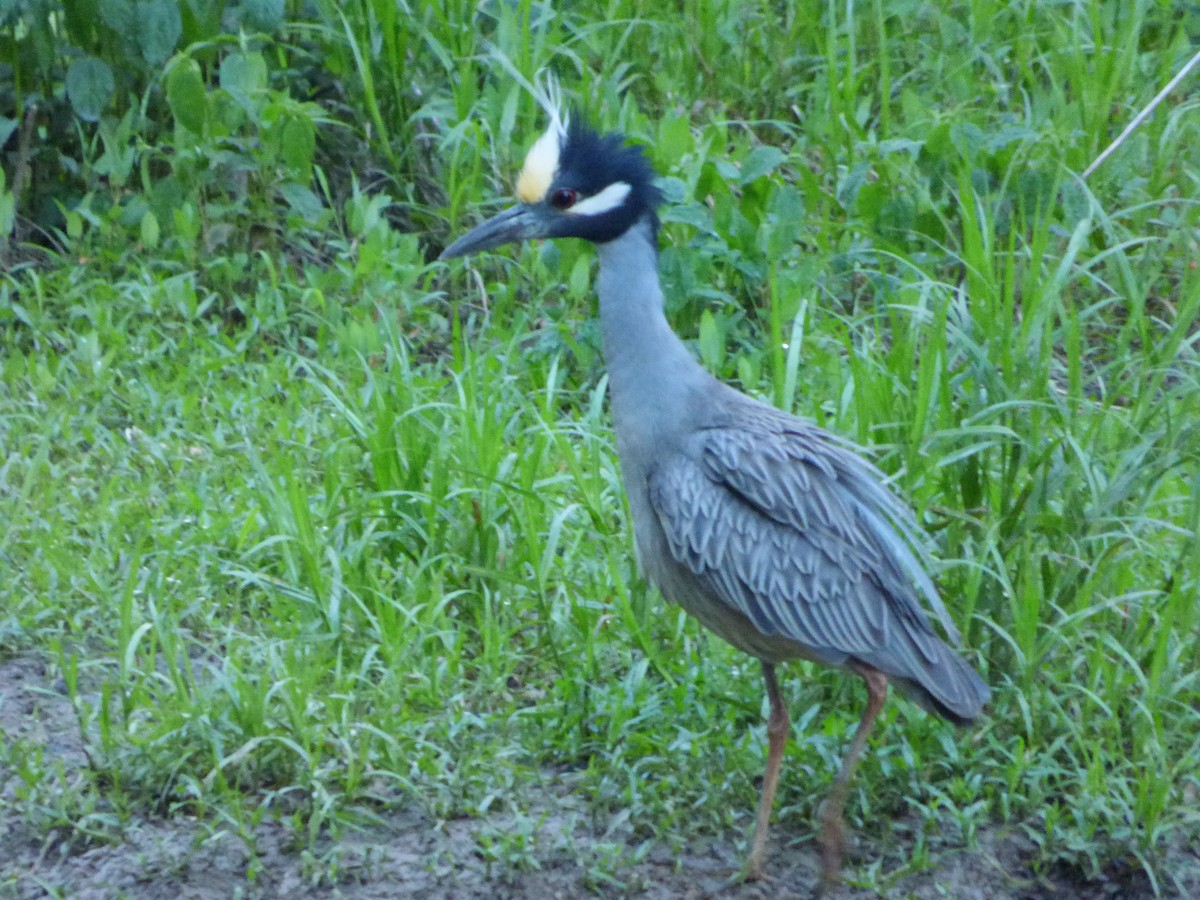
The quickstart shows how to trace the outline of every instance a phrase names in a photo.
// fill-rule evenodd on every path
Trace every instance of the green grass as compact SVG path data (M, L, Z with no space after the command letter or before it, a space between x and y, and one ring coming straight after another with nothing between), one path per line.
M1063 865L1085 878L1142 871L1167 891L1161 853L1172 839L1200 840L1194 797L1200 781L1200 280L1196 205L1200 119L1193 101L1168 103L1085 187L1075 177L1186 59L1200 22L1190 6L1170 3L848 4L685 3L671 19L647 20L627 1L547 12L529 3L423 7L398 24L393 3L364 0L316 27L354 116L319 140L351 141L374 166L344 197L330 187L335 216L278 237L288 253L196 254L181 236L148 250L107 219L89 219L66 253L0 280L0 653L45 653L68 686L92 766L69 785L29 741L6 741L0 757L15 808L39 829L64 829L81 844L114 839L139 811L192 816L247 837L263 815L293 822L298 847L416 801L439 817L524 809L550 773L567 773L595 816L635 843L747 834L764 753L758 668L659 601L637 578L605 402L586 246L533 246L450 268L424 260L501 196L540 123L535 105L485 53L487 37L528 74L549 65L594 118L646 142L666 181L662 265L672 320L719 375L871 447L915 505L941 550L940 585L995 698L980 726L958 732L902 703L892 704L851 796L851 827L878 839L901 814L973 835L993 824L1025 831L1035 844L1034 869ZM797 664L784 683L795 720L778 815L802 831L827 788L862 699L851 678ZM485 835L481 852L502 867L528 865L528 835ZM601 884L624 865L601 847L594 862ZM394 224L365 195L387 191L396 200Z

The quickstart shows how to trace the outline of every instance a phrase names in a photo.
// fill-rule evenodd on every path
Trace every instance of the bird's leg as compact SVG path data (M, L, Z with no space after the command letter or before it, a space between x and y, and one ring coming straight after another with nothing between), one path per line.
M859 663L853 663L850 668L864 679L868 690L868 701L855 735L845 755L831 791L819 809L818 816L820 826L818 841L820 845L822 869L820 881L814 895L818 899L838 883L841 859L845 842L843 819L843 810L850 782L875 721L886 700L888 681L884 673Z
M755 880L761 877L770 817L790 724L789 714L778 685L773 664L763 661L762 666L770 708L767 730L768 738L768 754L755 831L750 852L744 868L744 877L749 880Z

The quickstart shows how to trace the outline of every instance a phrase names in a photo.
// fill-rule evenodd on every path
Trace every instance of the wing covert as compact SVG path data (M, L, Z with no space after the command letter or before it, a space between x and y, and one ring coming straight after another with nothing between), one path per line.
M724 603L741 612L764 634L785 636L815 650L866 657L883 652L913 657L906 662L918 666L936 657L938 640L915 596L914 585L936 596L929 579L891 523L897 515L911 515L888 490L876 484L874 470L817 430L746 428L743 421L738 428L706 428L695 433L681 451L659 466L648 478L649 497L673 557ZM908 640L896 641L896 628L908 635Z

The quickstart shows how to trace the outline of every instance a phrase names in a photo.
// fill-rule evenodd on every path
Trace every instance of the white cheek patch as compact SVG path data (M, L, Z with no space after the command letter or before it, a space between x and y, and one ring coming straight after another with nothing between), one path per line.
M630 184L623 182L617 182L608 186L598 193L579 202L565 212L572 215L599 215L617 208L622 204L631 191Z
M565 130L561 120L555 116L546 132L536 141L527 154L523 169L518 179L516 193L519 199L526 204L535 204L544 199L558 169L562 143L565 139Z

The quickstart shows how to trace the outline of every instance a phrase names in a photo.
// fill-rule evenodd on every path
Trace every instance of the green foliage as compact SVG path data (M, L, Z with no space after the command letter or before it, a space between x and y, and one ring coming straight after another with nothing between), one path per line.
M318 105L294 100L287 92L270 89L268 67L263 53L255 51L233 51L224 56L217 72L217 84L210 89L196 60L180 56L166 75L167 101L176 125L171 144L163 148L171 173L155 181L150 194L150 205L162 220L174 223L174 235L188 259L195 260L202 249L222 248L250 229L259 229L255 246L279 250L282 233L302 234L310 227L318 227L326 214L321 200L311 191L317 127L330 124ZM282 218L283 228L263 228L263 223Z
M187 204L181 215L203 222L203 236L252 236L245 210L256 191L247 189L246 178L277 186L274 199L250 215L261 221L275 204L310 219L320 216L319 202L311 190L316 125L325 119L321 110L292 96L290 84L304 74L288 68L289 47L272 36L284 23L283 2L228 3L221 0L182 4L176 0L75 0L59 5L34 1L13 4L0 19L0 70L11 77L0 80L0 145L11 140L26 119L40 140L23 140L8 160L31 174L15 202L23 218L19 235L44 241L65 226L70 241L96 216L135 235L145 232L149 209L170 235L187 241L188 229L176 232L173 211ZM275 48L276 83L272 88L265 54ZM170 127L173 120L195 134L191 139ZM185 259L195 259L196 247L186 246Z
M82 57L72 63L66 74L66 92L72 107L79 118L89 123L97 121L112 97L115 82L112 70L107 63L94 57Z

